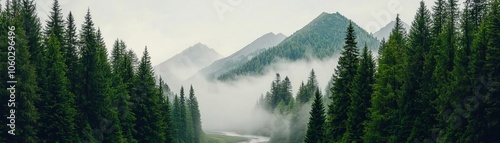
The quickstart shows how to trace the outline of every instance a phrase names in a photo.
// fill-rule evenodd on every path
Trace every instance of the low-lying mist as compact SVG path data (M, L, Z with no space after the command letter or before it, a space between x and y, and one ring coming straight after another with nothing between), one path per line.
M216 81L215 82L206 80L204 77L197 77L189 83L183 84L186 87L192 84L195 90L195 94L198 100L202 121L202 125L205 131L222 131L245 132L251 132L256 129L262 128L266 128L268 120L274 116L261 110L255 110L256 104L260 96L270 90L271 83L276 77L276 73L280 74L282 79L288 76L292 84L292 92L295 96L302 81L306 82L309 75L312 69L315 71L319 85L324 90L331 77L337 64L338 56L322 60L301 60L292 62L283 60L280 60L268 68L266 74L262 76L247 76L239 77L237 81L224 82ZM178 92L174 88L173 92Z

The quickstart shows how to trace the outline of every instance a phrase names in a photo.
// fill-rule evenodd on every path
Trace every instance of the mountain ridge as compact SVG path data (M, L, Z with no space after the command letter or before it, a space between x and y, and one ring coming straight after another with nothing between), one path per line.
M224 57L212 48L210 48L204 44L200 43L196 43L195 45L191 46L179 53L155 66L154 65L155 74L161 77L174 89L178 89L183 81L187 79L196 73L196 72L212 63L217 60Z
M258 55L264 50L271 47L275 46L285 39L287 37L281 33L276 34L272 32L269 32L256 39L244 47L227 57L218 60L214 62L208 66L198 72L209 79L213 79L214 77L218 76L222 73L226 72L229 70L233 69L240 64L248 61L254 56Z
M262 75L265 73L264 69L275 62L278 59L282 59L292 61L311 58L321 59L331 57L335 54L338 54L344 44L344 39L348 23L352 22L358 42L357 46L359 49L363 48L365 43L366 43L371 51L378 49L379 41L365 30L344 16L337 12L335 13L329 13L323 12L304 27L298 30L284 40L276 46L268 49L260 54L252 58L251 60L235 69L221 75L217 79L222 81L229 80L234 80L238 78L238 76L257 76Z

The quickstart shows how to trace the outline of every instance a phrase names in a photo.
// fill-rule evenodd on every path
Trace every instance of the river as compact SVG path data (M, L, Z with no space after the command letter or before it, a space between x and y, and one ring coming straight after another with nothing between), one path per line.
M271 139L268 137L263 136L249 135L245 135L239 134L232 132L219 132L224 135L231 136L242 137L250 139L247 141L241 142L237 142L240 143L266 143Z

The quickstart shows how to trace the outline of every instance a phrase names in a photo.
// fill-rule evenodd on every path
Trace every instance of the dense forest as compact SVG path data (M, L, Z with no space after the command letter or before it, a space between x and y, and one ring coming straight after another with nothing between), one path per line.
M7 0L4 10L0 8L0 59L7 59L8 52L15 53L15 59L1 60L0 65L4 67L15 65L14 77L8 75L7 68L2 68L0 77L3 87L15 88L15 90L0 90L3 102L16 99L8 104L2 104L1 112L0 129L3 133L0 137L0 142L15 142L24 143L47 142L111 142L132 143L137 142L194 143L204 141L204 133L201 127L200 111L193 87L189 88L189 95L185 95L183 87L173 100L169 100L167 94L173 94L164 80L155 77L147 48L145 48L142 56L139 60L133 51L127 48L125 42L117 38L109 56L101 32L94 24L89 10L84 18L84 22L78 32L71 12L64 18L57 0L54 1L49 17L43 29L35 9L35 4L33 0ZM15 85L4 83L11 80L18 81ZM6 120L13 116L16 120Z
M366 45L360 52L358 45L365 42L358 38L351 23L346 28L344 43L339 61L329 85L326 94L322 96L312 71L306 84L302 83L296 96L293 98L288 77L281 81L279 73L271 85L271 90L261 97L257 104L259 108L274 114L278 118L269 122L280 124L285 127L276 126L269 134L271 138L270 142L299 142L314 143L359 142L378 143L427 142L455 142L488 143L500 142L500 82L500 0L467 0L461 11L456 0L437 0L430 11L422 0L408 34L402 26L399 16L389 38L381 42L376 59Z

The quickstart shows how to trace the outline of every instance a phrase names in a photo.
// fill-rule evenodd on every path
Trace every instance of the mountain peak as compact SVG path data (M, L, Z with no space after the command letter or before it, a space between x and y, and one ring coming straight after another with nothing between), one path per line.
M320 59L331 58L336 54L340 54L341 49L345 43L344 39L347 28L351 20L337 12L335 13L329 13L323 12L317 17L305 26L288 37L283 41L277 45L270 48L255 56L250 60L241 65L240 65L233 69L218 76L217 79L222 80L233 80L241 76L246 76L261 75L265 74L265 69L276 61L276 59L280 59L294 61L305 59L306 60L314 58L315 59ZM357 47L360 48L364 47L365 42L367 44L370 50L374 50L378 49L379 41L355 23L352 22L358 43Z
M396 23L396 21L392 21L387 24L387 25L383 27L378 31L374 33L373 32L373 36L377 38L378 40L387 39L390 35ZM403 27L406 31L407 32L409 31L410 27L409 25L402 21L401 21L403 25Z

